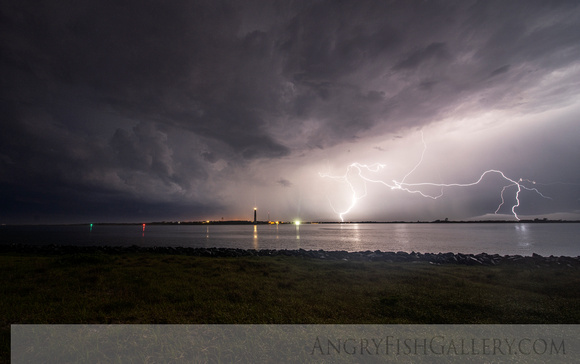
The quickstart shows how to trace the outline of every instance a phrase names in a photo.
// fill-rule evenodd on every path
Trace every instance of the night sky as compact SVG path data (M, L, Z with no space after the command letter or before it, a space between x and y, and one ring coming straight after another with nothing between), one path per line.
M505 204L494 214L501 201L502 188L511 184L496 173L486 175L479 185L468 187L423 187L430 193L444 195L436 200L364 180L347 167L353 163L385 165L378 172L363 171L365 177L374 181L447 184L475 182L486 169L501 170L506 176L544 194L522 189L518 217L580 219L580 2L574 1L143 1L80 0L70 1L7 0L0 3L0 127L0 223L144 222L148 221L253 219L253 208L258 207L258 219L286 220L339 221L338 213L350 208L353 195L358 199L344 219L354 221L515 218L510 210L515 203L516 185L504 189Z

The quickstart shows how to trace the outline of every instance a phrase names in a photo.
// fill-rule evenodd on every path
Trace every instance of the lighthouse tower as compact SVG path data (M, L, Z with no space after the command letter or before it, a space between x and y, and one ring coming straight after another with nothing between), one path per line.
M255 225L257 222L257 208L254 208L254 217L253 221Z

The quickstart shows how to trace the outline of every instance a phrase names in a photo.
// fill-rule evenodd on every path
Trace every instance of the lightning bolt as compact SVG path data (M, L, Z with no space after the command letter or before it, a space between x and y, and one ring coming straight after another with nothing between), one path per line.
M501 201L494 213L497 214L501 208L505 203L504 195L507 189L514 187L516 188L515 199L516 203L511 208L511 212L516 219L520 220L516 210L520 205L520 194L522 190L525 190L534 192L543 198L552 199L544 195L537 188L527 187L524 183L536 184L537 182L521 178L517 181L508 177L500 170L492 169L484 171L476 181L468 183L434 183L430 182L414 183L407 183L406 180L422 163L427 149L427 145L421 132L423 147L420 159L417 163L400 181L394 180L389 182L364 176L363 172L377 173L387 165L377 163L370 165L362 164L357 162L353 163L348 166L345 174L341 176L334 176L327 173L318 173L322 178L330 178L347 184L351 190L350 205L343 211L337 211L329 200L332 209L338 215L342 222L344 222L344 216L353 210L357 202L367 195L367 190L366 183L372 183L381 184L392 190L398 190L413 194L418 194L425 198L438 199L444 195L443 189L453 187L470 187L479 184L487 174L498 174L502 178L509 183L502 187L500 194ZM440 194L434 195L423 192L420 188L425 186L434 187L440 187ZM363 182L362 192L357 190L352 181L352 175L358 176Z
M367 195L366 183L363 183L363 193L358 192L354 185L350 181L349 176L353 170L363 181L382 183L382 181L374 181L362 175L362 170L365 169L371 172L377 172L386 166L382 164L364 165L357 163L353 163L348 166L345 175L341 176L332 176L328 174L319 173L320 177L330 178L347 183L351 191L350 204L346 210L341 212L336 210L332 204L333 203L329 200L331 207L336 214L338 214L341 221L344 221L344 215L348 214L355 206L358 201Z

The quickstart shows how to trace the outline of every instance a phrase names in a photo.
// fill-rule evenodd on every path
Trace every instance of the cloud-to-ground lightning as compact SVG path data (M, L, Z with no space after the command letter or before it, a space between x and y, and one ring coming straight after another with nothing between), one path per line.
M353 210L357 202L367 195L366 182L381 184L393 190L400 190L408 193L417 194L427 198L438 199L444 195L443 189L451 187L470 187L479 184L487 174L498 174L502 178L509 183L502 187L500 194L501 201L494 213L497 214L505 202L504 195L505 191L511 187L516 188L515 199L515 203L511 208L511 212L516 219L520 220L516 210L520 205L520 193L522 189L534 192L544 198L550 199L550 197L545 196L536 188L526 186L525 183L535 184L537 182L521 178L517 180L508 177L502 171L494 169L490 169L483 172L476 181L468 183L435 183L431 182L409 183L405 182L408 177L420 166L423 160L427 147L421 132L423 147L420 159L416 165L399 181L398 180L386 181L378 179L374 179L364 175L363 171L375 173L386 167L386 165L377 163L368 165L355 162L349 165L345 174L341 176L334 176L327 173L319 173L320 177L331 178L346 183L349 187L351 192L350 203L348 207L343 211L337 211L331 203L331 207L344 223L344 216ZM363 181L362 192L357 191L352 181L352 175L358 176ZM439 194L434 195L423 192L420 187L437 187L441 189Z

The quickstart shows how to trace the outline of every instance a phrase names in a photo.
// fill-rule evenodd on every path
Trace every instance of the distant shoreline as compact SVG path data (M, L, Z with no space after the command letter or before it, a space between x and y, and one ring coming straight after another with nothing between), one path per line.
M207 225L292 225L297 224L293 221L256 221L224 220L226 221L218 220L213 221L164 221L142 222L124 222L120 223L116 222L76 223L65 223L43 224L38 223L30 224L0 224L0 228L4 227L43 226L79 226L92 225L99 226L110 225L112 226L119 225ZM299 225L335 224L339 225L360 224L512 224L531 223L535 224L558 223L580 223L580 220L560 220L537 219L507 220L475 220L471 221L463 220L445 220L423 221L351 221L347 222L327 221L300 221Z

